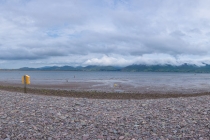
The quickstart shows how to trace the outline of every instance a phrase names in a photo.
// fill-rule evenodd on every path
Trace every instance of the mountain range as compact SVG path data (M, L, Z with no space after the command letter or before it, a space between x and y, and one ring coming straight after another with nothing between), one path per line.
M38 68L31 68L25 67L15 70L26 71L115 71L134 72L186 72L205 73L210 73L210 65L200 66L185 64L179 66L169 65L131 65L124 67L106 66L100 66L92 65L84 67L78 66L80 67L64 66L60 66L62 67L56 66L49 66Z

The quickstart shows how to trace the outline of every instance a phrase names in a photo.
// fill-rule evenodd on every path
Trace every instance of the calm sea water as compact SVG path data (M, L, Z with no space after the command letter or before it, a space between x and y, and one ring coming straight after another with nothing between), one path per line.
M98 82L108 86L112 87L114 83L126 84L131 86L134 88L140 88L149 89L149 88L153 90L157 89L161 90L163 88L166 90L178 89L181 90L201 90L210 91L210 74L194 73L166 73L144 72L87 72L77 71L79 72L71 71L0 71L0 81L2 82L17 83L21 83L21 78L25 73L31 77L31 84L50 84L70 82Z

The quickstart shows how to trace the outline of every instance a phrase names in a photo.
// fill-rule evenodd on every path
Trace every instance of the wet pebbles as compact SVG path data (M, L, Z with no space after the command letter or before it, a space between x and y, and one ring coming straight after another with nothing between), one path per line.
M72 139L79 140L115 140L125 140L158 139L162 140L167 139L173 140L186 139L191 139L210 140L210 95L184 98L183 97L177 98L154 99L132 100L93 99L64 97L54 96L46 96L20 93L4 91L0 91L0 140L20 140L24 139L33 140L39 139L54 140L68 140Z

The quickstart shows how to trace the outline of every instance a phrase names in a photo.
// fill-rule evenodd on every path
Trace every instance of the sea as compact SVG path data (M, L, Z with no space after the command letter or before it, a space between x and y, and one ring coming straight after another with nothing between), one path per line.
M101 89L113 91L123 92L154 91L163 91L167 92L174 91L195 93L200 92L210 92L210 74L206 73L180 73L158 72L130 72L108 71L91 72L83 71L0 71L0 82L6 83L15 84L21 83L21 77L24 75L29 75L30 77L31 84L38 85L38 84L43 85L51 85L60 84L60 85L68 83L90 83L89 89L99 90Z

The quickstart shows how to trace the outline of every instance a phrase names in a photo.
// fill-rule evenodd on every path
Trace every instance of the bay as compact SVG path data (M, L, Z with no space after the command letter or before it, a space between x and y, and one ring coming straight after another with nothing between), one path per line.
M30 76L31 80L31 85L49 85L64 85L66 86L55 87L55 88L87 90L113 91L118 92L144 92L151 91L156 92L154 91L161 92L170 92L174 91L187 93L188 92L192 93L193 92L197 93L198 92L206 92L210 91L210 74L206 73L178 73L156 72L105 72L97 72L75 71L0 71L0 82L14 84L21 84L21 77L26 74ZM74 82L75 86L71 86ZM77 82L78 86L75 84Z

